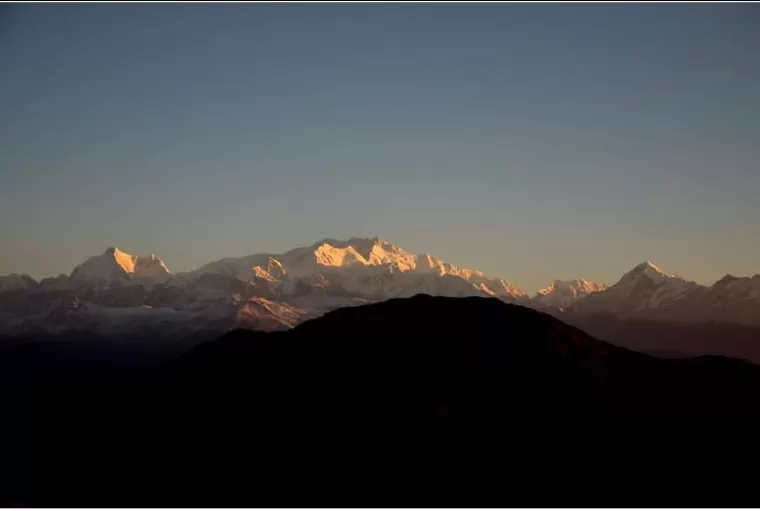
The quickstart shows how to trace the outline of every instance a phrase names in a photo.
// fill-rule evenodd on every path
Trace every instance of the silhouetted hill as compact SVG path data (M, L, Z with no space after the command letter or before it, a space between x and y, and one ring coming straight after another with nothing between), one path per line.
M760 368L747 363L716 357L676 360L659 359L610 345L541 312L487 298L437 298L421 296L337 310L285 332L234 331L218 340L198 346L175 364L119 371L90 369L34 388L8 401L4 435L2 493L8 501L32 505L125 506L421 506L526 505L545 506L663 504L674 501L653 498L655 486L626 486L659 473L663 437L668 441L668 454L684 464L688 459L677 450L685 430L695 434L706 419L719 419L721 424L755 424L747 419L759 415ZM665 497L684 505L705 505L671 483ZM697 453L704 457L706 438Z
M760 412L754 401L760 387L760 368L747 363L720 357L702 357L680 360L665 360L620 348L590 337L582 331L535 310L486 298L445 298L420 295L410 299L396 299L372 305L337 310L283 333L269 334L234 331L215 342L197 347L184 361L194 370L208 374L219 372L226 378L276 378L296 374L299 380L309 377L311 390L328 384L337 386L329 391L332 400L355 399L349 393L356 391L378 393L372 398L388 400L434 416L442 406L449 420L476 421L482 415L492 419L513 414L514 409L559 415L569 410L593 413L651 414L734 413L755 415ZM366 400L359 398L350 413L355 414ZM411 402L416 391L420 400Z

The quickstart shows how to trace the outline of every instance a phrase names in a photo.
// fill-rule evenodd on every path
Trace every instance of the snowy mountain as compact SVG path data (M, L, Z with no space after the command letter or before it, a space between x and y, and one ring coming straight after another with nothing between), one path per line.
M224 331L240 327L273 330L291 327L304 319L316 316L333 309L397 297L407 297L422 293L447 296L495 296L507 301L527 300L527 295L506 280L488 278L482 272L453 265L427 254L413 254L378 238L352 238L345 241L328 239L280 254L259 254L238 258L227 258L207 264L192 272L173 274L157 255L137 256L112 247L76 266L70 275L44 279L38 284L29 278L15 275L0 279L0 332L21 335L38 332L61 333L70 330L128 334L142 330L162 335L186 335L198 330Z
M678 275L666 273L653 263L647 261L639 264L622 276L619 281L605 290L592 293L571 306L571 311L578 313L597 313L602 312L615 314L620 317L627 317L644 313L650 310L672 306L676 302L704 287L683 279Z
M707 287L700 287L673 303L654 311L649 315L661 319L676 319L682 321L691 321L698 320L719 323L734 323L748 325L760 325L760 274L752 277L736 277L727 275L711 286Z
M291 294L305 284L315 279L320 281L319 288L330 287L335 294L357 295L376 300L426 293L445 296L494 296L507 300L518 300L528 297L522 290L502 279L490 279L480 271L461 267L445 262L428 254L414 254L377 237L373 238L354 238L344 241L332 239L324 239L310 246L292 250L282 254L257 254L239 258L228 258L207 264L197 270L196 274L218 274L251 281L264 281L269 283L271 289Z
M591 282L581 278L565 281L559 280L555 280L548 286L538 291L532 300L548 306L564 309L581 299L592 293L607 290L607 285Z
M75 268L70 275L71 281L91 283L94 287L109 287L116 284L124 284L132 282L137 282L148 285L168 280L171 275L163 261L154 254L147 256L135 256L122 251L115 247L109 247L104 253L90 258Z

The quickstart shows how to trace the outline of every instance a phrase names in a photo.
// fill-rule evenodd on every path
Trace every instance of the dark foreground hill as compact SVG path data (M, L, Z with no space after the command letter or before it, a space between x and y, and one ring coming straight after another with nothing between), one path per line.
M711 486L700 487L687 468L692 462L705 464L717 437L724 452L738 436L748 439L737 452L745 456L754 451L756 433L742 436L760 414L760 367L716 356L679 360L659 359L600 342L548 315L493 299L416 297L335 311L283 333L237 331L198 347L176 363L137 370L89 370L61 376L6 400L3 434L1 496L10 504L61 506L441 506L701 505L734 502L743 479L732 477L733 490L718 484L731 466L708 464L699 474L711 473ZM706 500L706 487L716 495L724 500ZM682 490L678 478L691 476Z

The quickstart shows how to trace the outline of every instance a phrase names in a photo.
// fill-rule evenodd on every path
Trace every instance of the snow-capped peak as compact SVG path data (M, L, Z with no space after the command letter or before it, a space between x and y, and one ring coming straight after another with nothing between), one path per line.
M673 276L666 273L658 266L654 263L650 261L644 261L636 266L634 269L641 272L647 272L662 275L669 276Z
M546 287L537 291L536 295L534 299L546 305L563 308L567 307L578 300L592 293L607 289L606 285L588 281L582 278L577 278L570 280L555 280Z
M425 274L425 278L446 278L446 284L441 284L445 289L457 287L457 293L469 287L474 294L484 294L502 297L522 297L524 293L511 284L501 279L488 279L481 271L458 267L426 254L413 254L379 237L365 238L354 237L347 240L326 238L306 247L294 249L280 255L264 254L247 256L239 259L225 259L208 264L199 269L198 273L219 273L245 279L272 277L276 280L309 279L318 275L328 275L347 291L361 294L367 292L373 295L388 296L413 291L414 275ZM374 282L371 293L367 289L368 279ZM377 284L377 277L386 284ZM454 285L456 279L462 280Z
M105 283L122 282L134 279L151 282L162 281L170 278L170 272L162 260L154 254L147 256L138 256L127 253L114 246L110 246L100 255L91 257L74 269L71 274L70 279Z
M325 266L340 267L359 265L365 266L370 263L350 245L343 247L335 247L327 243L319 246L313 253L315 257L315 262L319 265Z
M290 252L300 252L307 251L315 253L317 257L317 263L327 266L346 266L355 265L374 266L387 264L400 263L402 267L409 264L413 258L412 254L378 237L366 238L353 237L347 240L339 240L328 238L322 240L304 249L296 249Z
M635 285L643 276L657 284L672 280L686 282L681 277L676 274L670 274L665 272L655 264L649 261L645 261L637 265L623 276L613 287L626 287L630 285Z
M103 255L107 257L103 259L108 260L113 259L119 267L120 267L127 273L133 273L137 257L122 251L118 248L113 246L107 248Z
M591 312L606 311L625 316L672 304L682 299L690 293L701 288L698 284L686 280L675 274L670 274L665 272L652 262L646 261L639 264L622 276L619 281L602 292L594 293L573 306L577 312Z
M581 292L586 293L594 292L606 289L606 285L588 281L582 278L578 278L570 280L555 280L546 287L537 291L537 296L543 296L554 292L566 290L577 293Z
M733 297L740 296L756 300L760 300L760 275L754 275L751 277L736 277L729 274L720 279L712 286L712 290L721 296L729 296Z

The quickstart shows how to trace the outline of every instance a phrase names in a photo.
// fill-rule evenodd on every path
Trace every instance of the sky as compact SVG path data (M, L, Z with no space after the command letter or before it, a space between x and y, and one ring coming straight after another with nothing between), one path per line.
M28 273L37 278L71 272L75 265L113 245L135 254L158 253L173 271L186 271L222 257L284 251L323 239L379 236L412 252L422 252L511 281L530 292L557 278L581 277L611 283L644 259L706 285L729 273L742 276L760 273L760 5L740 4L2 4L0 14L0 273Z

